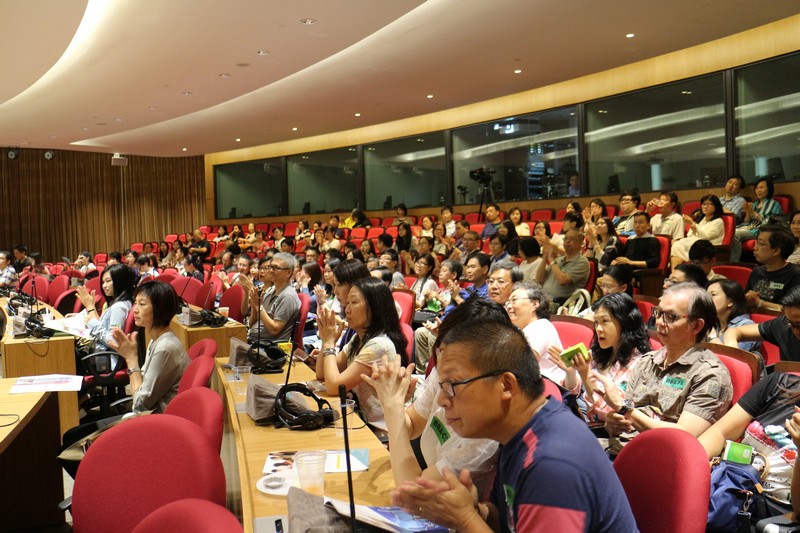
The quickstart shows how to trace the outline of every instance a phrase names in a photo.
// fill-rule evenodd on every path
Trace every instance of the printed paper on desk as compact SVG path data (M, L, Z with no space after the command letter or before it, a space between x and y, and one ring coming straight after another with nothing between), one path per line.
M82 376L75 375L71 375L51 374L53 375L29 376L17 378L16 382L11 388L9 394L33 393L53 391L80 391L83 380Z
M264 476L287 470L292 470L293 466L293 459L296 451L273 451L268 454L262 472ZM343 450L328 450L325 468L325 473L339 473L346 472L346 462L345 455ZM366 448L351 449L351 466L353 471L364 471L368 470L369 460L369 450Z
M76 336L87 339L92 339L90 332L84 320L85 313L81 313L74 316L60 319L48 320L43 323L45 327L70 334Z

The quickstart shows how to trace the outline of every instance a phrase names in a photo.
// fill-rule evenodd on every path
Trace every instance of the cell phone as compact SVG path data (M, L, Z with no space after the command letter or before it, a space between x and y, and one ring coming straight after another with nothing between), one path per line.
M584 343L582 342L571 347L566 349L561 352L560 356L565 365L568 367L572 366L572 361L577 354L581 354L585 357L588 356L588 351Z

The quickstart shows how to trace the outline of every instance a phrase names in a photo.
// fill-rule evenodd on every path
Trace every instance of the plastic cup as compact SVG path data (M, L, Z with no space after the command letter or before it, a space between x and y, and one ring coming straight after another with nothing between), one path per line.
M355 401L353 400L349 399L344 402L343 406L346 411L346 421L348 430L352 430L354 426L355 414ZM338 404L335 408L336 412L334 416L334 425L337 437L344 437L344 424L345 420L342 416L342 406Z
M322 496L324 492L324 479L326 458L327 456L326 452L321 450L314 451L302 451L295 454L294 459L294 464L297 470L300 486L304 491L314 494Z
M234 366L232 369L234 373L232 384L234 394L239 395L246 395L247 391L247 380L245 379L245 375L251 373L251 367L247 366Z
M229 307L219 307L218 310L219 314L226 318L230 317L229 316Z

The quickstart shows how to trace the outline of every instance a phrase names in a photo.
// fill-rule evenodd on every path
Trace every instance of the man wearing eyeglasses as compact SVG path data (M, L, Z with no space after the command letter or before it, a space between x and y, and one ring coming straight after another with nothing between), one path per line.
M620 194L619 201L619 205L620 211L613 221L615 227L618 235L629 235L633 234L633 215L639 211L638 207L640 203L641 199L639 194L633 190L625 190Z
M449 259L460 261L465 267L471 257L480 252L481 239L479 234L476 231L466 230L461 238L461 247L455 247Z
M248 334L248 342L263 341L282 341L290 339L295 324L299 317L300 301L297 293L290 284L296 265L296 260L293 255L286 253L276 253L269 267L269 275L274 285L261 299L257 288L253 287L249 294L250 309L248 320L249 329Z
M491 439L500 443L494 486L488 501L481 501L466 468L457 476L448 468L442 468L443 481L420 477L400 484L392 495L393 503L444 526L460 531L510 531L527 532L560 531L629 532L638 530L622 487L610 463L588 428L560 402L544 395L544 384L535 358L523 334L513 326L498 322L473 322L459 324L443 333L437 359L438 382L441 389L437 397L448 427L461 437ZM492 347L492 357L485 357L487 345Z
M487 281L489 299L502 306L508 301L513 287L515 283L523 281L523 274L519 267L515 262L508 260L502 260L492 264Z
M563 303L575 290L584 288L590 274L590 266L588 260L581 253L581 248L584 241L583 233L577 230L569 230L564 237L563 245L566 255L559 256L556 247L550 242L545 242L542 249L542 261L537 269L536 276L536 282L540 284L548 295L552 298L554 307Z
M753 252L755 258L761 266L754 268L749 277L745 288L747 301L750 306L761 307L772 310L780 310L780 301L787 292L796 286L800 286L800 272L795 265L786 261L794 249L795 241L793 235L777 226L762 226L756 241Z
M800 361L800 287L795 287L786 294L781 301L784 316L758 324L754 324L728 329L725 333L724 341L727 346L738 347L738 342L755 341L765 341L773 343L779 347L781 360L794 361Z
M607 415L605 427L609 434L609 454L616 455L626 443L640 432L661 427L676 427L698 436L727 412L732 396L732 387L728 370L713 353L698 346L716 322L716 310L713 302L705 290L693 283L678 283L665 290L657 307L652 310L663 348L642 356L635 368L625 391L621 391L607 376L595 373L593 377L604 385L606 403L615 411Z

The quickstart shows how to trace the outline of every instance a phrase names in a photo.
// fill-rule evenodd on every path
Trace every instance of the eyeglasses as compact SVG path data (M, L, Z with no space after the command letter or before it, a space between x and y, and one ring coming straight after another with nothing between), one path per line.
M499 376L506 372L505 370L499 370L484 374L465 380L440 382L439 383L440 388L450 398L456 397L455 387L461 385L465 385L478 380Z
M666 324L672 324L676 321L682 318L688 318L690 315L677 315L673 312L665 311L657 307L652 307L652 314L656 321L663 319Z
M504 307L508 308L514 306L518 301L533 300L529 297L519 297L517 298L509 299L505 302Z
M285 267L281 267L274 265L270 265L266 268L271 271L285 271L292 270L291 268Z
M620 203L629 203L633 202L633 199L631 198L622 198L621 200L620 198Z
M670 278L665 278L663 282L663 286L665 287L669 287L677 283L680 283L680 281Z
M800 323L794 323L789 320L787 316L784 315L782 318L783 322L791 329L796 331L800 331Z
M490 278L486 280L487 285L496 285L501 288L506 286L511 282L507 280L500 278Z

